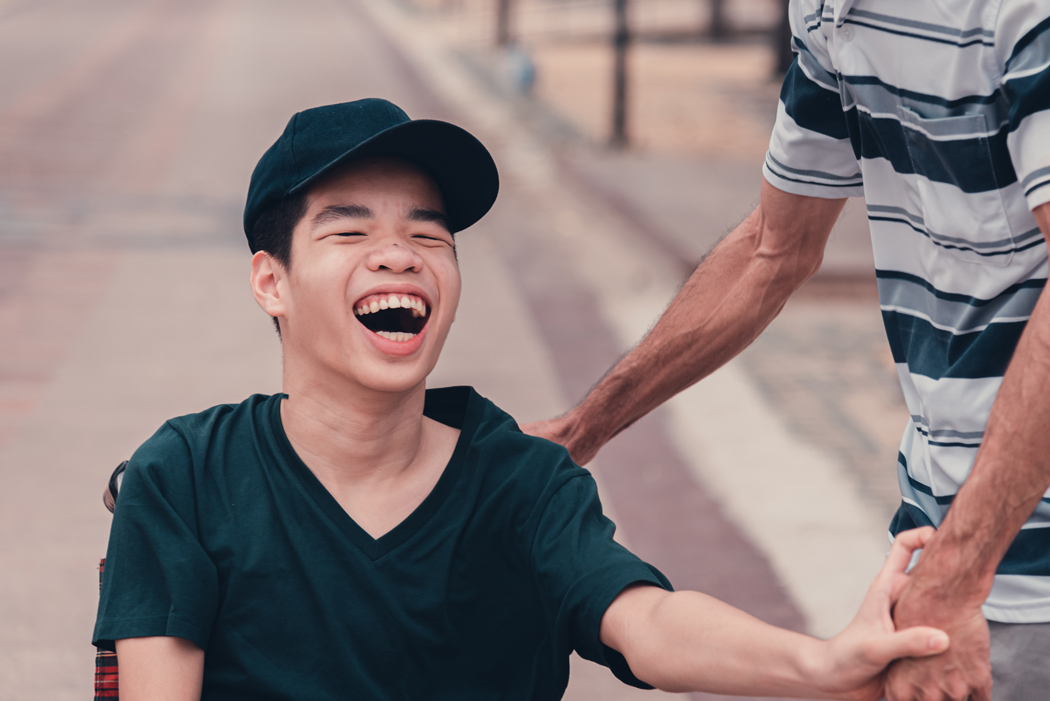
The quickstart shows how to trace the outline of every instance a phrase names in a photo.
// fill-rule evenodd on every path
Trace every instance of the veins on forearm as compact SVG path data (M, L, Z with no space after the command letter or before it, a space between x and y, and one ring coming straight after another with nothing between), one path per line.
M785 259L759 254L759 233L748 227L725 241L692 275L648 336L599 383L585 404L619 432L671 396L695 383L725 363L751 343L780 310L798 283L792 260L785 266Z

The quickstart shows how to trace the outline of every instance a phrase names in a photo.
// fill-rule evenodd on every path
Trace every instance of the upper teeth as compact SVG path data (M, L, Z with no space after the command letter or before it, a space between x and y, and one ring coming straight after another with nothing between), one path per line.
M418 297L395 293L371 296L366 300L362 300L355 309L355 314L359 316L391 308L402 308L411 309L413 316L418 317L425 316L427 312L426 304Z

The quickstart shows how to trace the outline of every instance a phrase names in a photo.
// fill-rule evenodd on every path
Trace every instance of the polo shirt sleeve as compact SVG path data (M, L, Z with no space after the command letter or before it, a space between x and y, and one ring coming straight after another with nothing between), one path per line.
M645 583L671 590L671 584L660 572L631 553L613 539L615 525L603 514L593 477L585 470L572 465L551 487L548 500L538 506L531 548L532 565L549 626L556 636L558 654L567 656L573 649L582 657L606 666L623 682L643 688L651 688L634 676L622 655L600 642L600 624L605 611L620 592L633 583Z
M779 101L776 120L763 168L764 178L776 188L793 194L832 199L863 195L863 185L857 157L850 141L837 78L823 30L822 4L810 0L792 0L789 11L792 34L792 47L796 55L785 77Z
M218 580L216 568L199 541L191 455L186 442L174 428L167 424L135 452L126 469L112 522L93 641L99 648L112 649L117 639L150 636L174 636L188 639L202 648L206 647L218 602Z
M995 35L995 49L1002 73L1001 86L1009 105L1007 145L1018 181L1031 209L1050 202L1050 5L1040 0L1004 0L997 21Z

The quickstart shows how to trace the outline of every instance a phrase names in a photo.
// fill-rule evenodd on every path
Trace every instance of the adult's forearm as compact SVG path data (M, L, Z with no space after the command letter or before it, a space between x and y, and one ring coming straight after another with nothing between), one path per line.
M929 600L943 602L946 616L957 603L980 605L990 590L995 570L1013 539L1050 485L1050 394L1046 391L1050 384L1050 294L1044 290L1020 339L995 401L973 469L957 495L936 537L926 549L916 569L915 587L924 588ZM1050 230L1050 205L1044 205L1035 212L1045 237ZM925 615L937 613L922 605Z
M749 345L778 313L798 282L798 274L772 261L754 256L760 240L761 212L756 210L722 242L688 280L648 336L607 374L578 408L580 439L602 444L672 396L708 375Z
M782 309L789 296L819 268L826 240L844 202L788 195L763 182L761 205L718 245L690 277L648 336L614 367L570 415L569 435L560 437L574 455L590 456L612 437L675 394L702 379L746 348Z

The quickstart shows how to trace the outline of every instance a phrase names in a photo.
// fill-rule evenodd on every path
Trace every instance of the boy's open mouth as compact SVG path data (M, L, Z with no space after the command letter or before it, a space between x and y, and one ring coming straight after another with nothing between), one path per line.
M384 338L398 342L408 341L421 331L426 325L430 311L426 303L418 296L402 293L383 293L364 297L354 305L354 312L360 322L371 331Z

